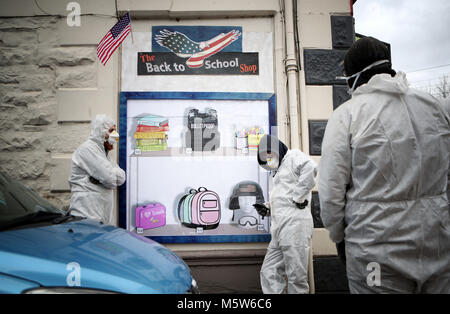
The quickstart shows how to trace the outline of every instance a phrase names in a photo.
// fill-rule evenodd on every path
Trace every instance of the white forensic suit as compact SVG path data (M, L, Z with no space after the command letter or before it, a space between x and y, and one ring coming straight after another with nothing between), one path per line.
M297 149L288 150L272 179L269 198L271 221L271 238L260 274L261 284L263 292L267 294L282 294L286 288L286 277L287 279L287 293L309 293L308 274L309 257L311 241L313 230L313 221L310 208L311 198L311 192L315 185L316 165L307 155ZM294 202L303 203L306 199L309 203L304 209L299 209Z
M448 118L439 102L432 96L409 88L404 74L400 72L394 77L388 74L376 74L365 84L356 89L351 99L336 109L328 122L323 140L318 185L322 220L334 242L345 240L347 268L350 289L351 293L450 293L450 235L449 212L446 193L450 151L450 128Z
M113 220L114 204L114 189L125 182L125 172L116 164L112 161L106 152L104 147L105 137L109 129L115 124L113 120L103 115L99 115L92 122L92 130L89 139L79 146L72 156L72 161L71 172L69 180L72 194L70 202L71 215L80 216L101 221L107 224L115 224Z

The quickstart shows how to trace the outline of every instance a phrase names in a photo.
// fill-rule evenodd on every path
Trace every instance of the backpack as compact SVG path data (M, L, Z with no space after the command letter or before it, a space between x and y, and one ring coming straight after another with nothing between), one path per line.
M185 195L181 198L178 204L178 216L182 224L187 227L194 228L200 227L207 230L217 228L220 222L221 214L221 208L220 199L216 192L210 191L201 186L198 190L192 189Z
M217 150L220 146L220 134L218 130L218 122L217 111L212 109L207 110L205 113L199 113L199 109L190 109L188 115L188 126L187 143L187 147L189 147L194 151L212 151Z
M163 226L166 224L166 210L165 206L159 203L151 203L144 206L138 206L135 211L136 217L135 223L137 228L147 229L151 229Z

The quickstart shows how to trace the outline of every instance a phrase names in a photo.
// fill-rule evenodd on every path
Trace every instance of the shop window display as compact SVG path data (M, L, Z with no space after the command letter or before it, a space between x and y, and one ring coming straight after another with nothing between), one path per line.
M120 154L120 164L126 167L127 181L119 193L120 225L130 231L167 243L204 242L264 242L270 239L270 218L260 217L252 205L268 198L270 174L259 167L256 156L259 138L274 129L275 113L274 97L269 94L252 95L227 93L229 97L216 97L218 93L201 97L186 93L183 99L172 99L166 93L158 99L149 96L156 93L122 93L128 95L140 95L143 97L121 97L121 124L119 128L127 143L121 143Z

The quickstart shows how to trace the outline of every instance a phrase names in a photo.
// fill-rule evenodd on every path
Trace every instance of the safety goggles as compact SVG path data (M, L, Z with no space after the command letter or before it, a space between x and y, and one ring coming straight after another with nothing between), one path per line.
M238 223L240 226L249 227L253 227L257 225L258 223L258 219L252 216L244 216L239 219Z

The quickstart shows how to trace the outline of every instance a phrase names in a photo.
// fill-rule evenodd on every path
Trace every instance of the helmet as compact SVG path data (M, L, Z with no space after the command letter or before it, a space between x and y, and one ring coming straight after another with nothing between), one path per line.
M256 196L256 203L264 203L264 199L263 192L259 184L255 182L251 181L242 181L235 186L232 194L230 198L230 202L229 207L231 210L240 209L239 204L239 196Z

